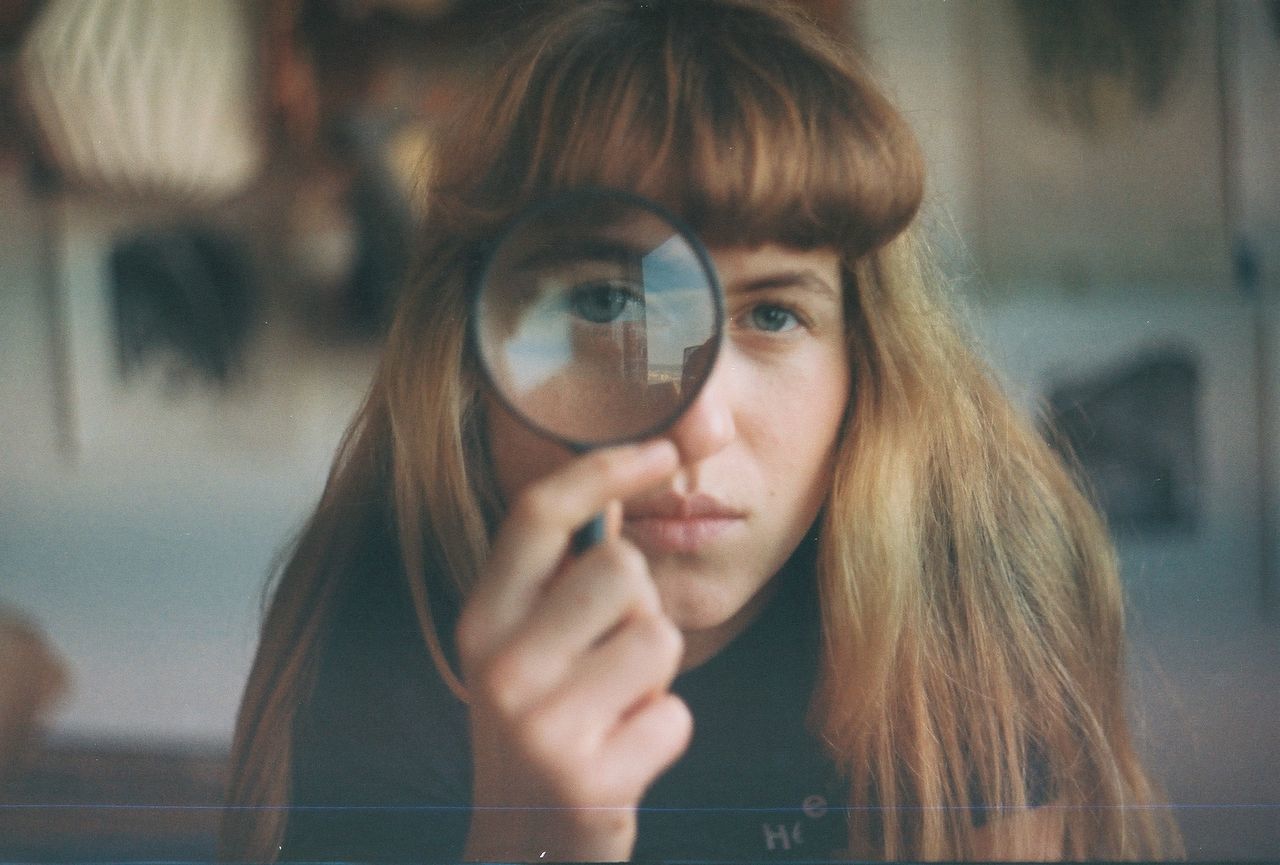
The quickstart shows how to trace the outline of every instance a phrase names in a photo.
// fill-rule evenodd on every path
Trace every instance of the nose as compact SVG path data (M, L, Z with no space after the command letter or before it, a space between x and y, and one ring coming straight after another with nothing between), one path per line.
M732 396L732 370L722 357L714 368L695 399L667 432L667 437L676 445L683 465L696 464L724 448L736 435Z

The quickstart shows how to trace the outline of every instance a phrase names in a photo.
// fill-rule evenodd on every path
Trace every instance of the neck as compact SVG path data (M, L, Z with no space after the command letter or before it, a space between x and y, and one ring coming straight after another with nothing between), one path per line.
M787 575L797 569L808 572L803 578L809 580L816 566L817 533L810 531L780 570L733 616L719 625L711 628L684 631L685 650L680 667L681 673L694 669L714 657L747 628L773 598Z
M775 575L732 617L715 627L683 632L685 648L680 667L682 673L697 667L714 657L756 619L760 612L776 592L780 575Z

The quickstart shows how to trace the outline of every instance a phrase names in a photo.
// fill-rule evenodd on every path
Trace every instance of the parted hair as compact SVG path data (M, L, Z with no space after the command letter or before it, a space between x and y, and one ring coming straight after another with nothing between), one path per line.
M781 243L798 249L833 248L841 255L851 390L820 530L817 575L823 635L820 683L809 716L849 783L850 855L879 858L962 858L1024 850L998 818L1042 799L1062 814L1062 850L1068 858L1153 858L1178 852L1176 830L1149 807L1158 799L1136 756L1125 715L1123 597L1106 528L1060 459L1004 395L958 324L947 291L910 226L922 201L923 161L909 126L844 47L782 4L735 0L591 0L564 4L526 31L437 153L421 185L425 208L417 267L403 293L376 378L339 451L321 500L278 576L236 728L222 855L232 859L271 860L281 841L289 806L293 723L314 682L320 644L335 615L337 593L361 580L360 556L373 542L394 543L426 647L445 681L465 700L435 624L433 605L463 602L502 514L486 451L480 378L466 346L467 279L479 250L519 209L553 192L585 186L626 189L665 204L713 244ZM977 848L976 807L996 832L995 848Z

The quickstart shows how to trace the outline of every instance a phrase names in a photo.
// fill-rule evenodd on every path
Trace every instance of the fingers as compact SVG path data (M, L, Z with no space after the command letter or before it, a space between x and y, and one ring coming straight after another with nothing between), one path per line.
M583 655L555 690L536 703L515 708L497 707L508 720L502 735L541 778L552 799L572 807L589 807L594 804L635 804L655 778L678 758L688 744L692 722L684 703L666 691L677 670L683 642L672 622L660 615L636 615Z
M682 649L680 633L663 615L636 615L582 657L557 690L525 713L524 745L547 764L568 802L637 802L644 792L686 749L692 732L692 719L685 703L666 690L676 673Z
M615 537L587 551L553 579L534 613L503 647L494 663L500 666L492 675L516 683L503 686L509 710L537 701L556 688L582 655L631 616L661 614L660 600L643 556L632 544Z
M608 538L614 538L619 536L621 532L623 524L623 509L621 499L614 499L607 503L604 513L605 521L605 536Z
M559 690L548 697L540 710L550 724L580 731L585 747L595 751L621 725L626 726L637 707L665 691L675 676L683 649L683 640L678 630L664 615L634 615L590 651L581 656Z
M471 591L455 634L469 688L476 803L510 810L479 810L482 832L518 840L545 838L542 849L557 839L575 839L570 849L611 852L606 858L625 858L634 838L635 809L645 789L686 748L692 723L682 701L666 692L679 666L684 640L664 613L644 555L620 535L621 502L670 477L679 467L678 451L667 441L605 450L572 461L557 472L529 486L517 497L494 541L490 557ZM579 555L567 555L574 531L598 513L605 513L606 539Z
M517 498L496 538L484 573L472 592L458 638L493 648L501 644L526 617L565 556L573 532L614 501L634 496L670 476L678 467L678 454L671 442L660 440L640 445L604 449L575 460L548 477L527 487Z
M687 705L673 693L663 693L641 704L616 728L603 746L616 766L631 767L634 774L631 778L619 779L622 783L645 789L680 758L688 746L693 732L693 718Z

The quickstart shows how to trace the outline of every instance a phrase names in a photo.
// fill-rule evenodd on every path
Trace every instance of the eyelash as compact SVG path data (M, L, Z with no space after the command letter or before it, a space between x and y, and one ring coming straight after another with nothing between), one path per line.
M796 310L784 304L776 303L759 303L749 307L741 312L736 318L739 323L750 330L766 334L785 334L800 328L809 326L807 320ZM760 327L755 317L762 311L779 312L787 316L789 320L785 326L776 330Z

